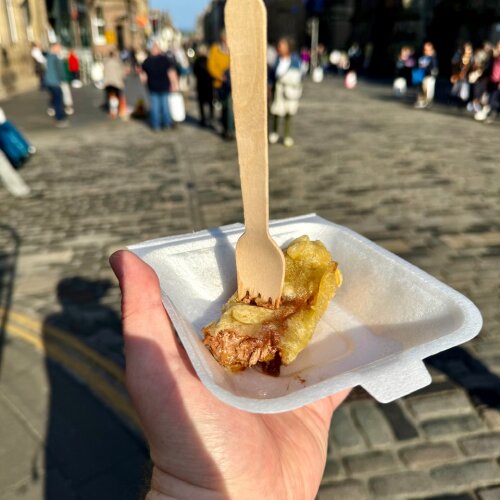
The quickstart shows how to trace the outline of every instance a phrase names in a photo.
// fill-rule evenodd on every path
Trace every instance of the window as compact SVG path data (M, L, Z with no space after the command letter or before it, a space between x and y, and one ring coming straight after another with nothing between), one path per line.
M96 7L94 16L92 20L92 31L94 43L97 45L106 45L105 30L105 23L103 11L103 7Z
M10 42L14 44L18 42L18 37L16 25L16 21L15 17L13 4L12 0L5 0L5 4L6 14L8 22Z

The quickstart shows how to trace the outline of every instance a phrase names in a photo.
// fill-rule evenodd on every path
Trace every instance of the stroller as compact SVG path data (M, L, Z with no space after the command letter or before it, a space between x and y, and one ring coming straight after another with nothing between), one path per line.
M7 120L2 109L0 107L0 148L13 166L18 168L32 155L36 152L36 148L27 141L11 122Z

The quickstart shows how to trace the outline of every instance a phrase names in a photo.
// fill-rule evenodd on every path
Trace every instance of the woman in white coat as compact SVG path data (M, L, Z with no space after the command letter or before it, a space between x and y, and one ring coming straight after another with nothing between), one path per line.
M272 102L270 110L272 117L272 132L270 133L269 140L271 144L276 144L280 138L279 130L281 121L284 121L284 145L290 147L294 145L294 141L292 137L292 121L298 110L300 99L302 95L302 83L301 62L299 56L291 52L291 43L287 38L281 38L277 45L277 50L278 56L273 67L271 68L269 78L272 89Z

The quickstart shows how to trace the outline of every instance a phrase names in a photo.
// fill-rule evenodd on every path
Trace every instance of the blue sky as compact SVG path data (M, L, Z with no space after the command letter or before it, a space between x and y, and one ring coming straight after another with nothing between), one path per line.
M150 7L154 9L158 9L169 12L176 27L182 30L193 30L196 25L196 19L201 12L208 4L210 0L150 0Z

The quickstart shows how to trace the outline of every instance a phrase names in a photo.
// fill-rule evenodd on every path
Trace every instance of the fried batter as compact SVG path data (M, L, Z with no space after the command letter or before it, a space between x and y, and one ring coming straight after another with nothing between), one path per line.
M274 310L239 302L236 294L223 306L221 319L203 328L204 342L218 363L235 372L259 364L263 370L273 374L279 374L279 365L289 365L307 345L311 339L317 324L327 308L329 303L342 283L342 276L336 262L332 261L330 253L320 241L310 241L309 237L302 236L291 243L285 252L285 279L281 305L278 309Z

